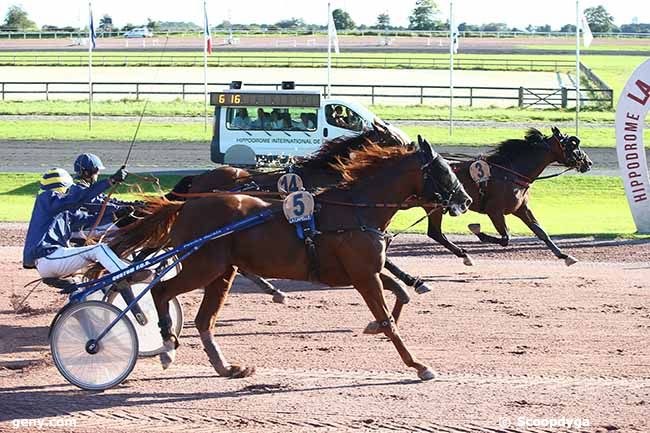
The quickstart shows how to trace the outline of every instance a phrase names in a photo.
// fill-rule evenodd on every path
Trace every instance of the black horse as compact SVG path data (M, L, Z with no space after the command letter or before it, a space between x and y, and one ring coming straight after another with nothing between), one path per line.
M552 136L545 136L536 129L532 128L527 131L523 140L513 139L502 142L486 158L454 164L453 168L464 187L473 200L470 210L487 215L500 235L499 238L483 233L479 224L469 224L469 228L482 242L495 243L504 247L508 245L510 236L505 220L505 215L513 214L523 221L539 239L545 242L557 258L565 260L567 267L577 262L575 258L562 252L541 226L528 206L531 185L551 163L558 163L568 168L583 173L591 170L592 162L586 153L580 149L579 137L562 134L558 128L552 127ZM464 258L466 264L472 264L467 251L448 240L441 230L442 212L436 210L429 215L428 235L459 257Z

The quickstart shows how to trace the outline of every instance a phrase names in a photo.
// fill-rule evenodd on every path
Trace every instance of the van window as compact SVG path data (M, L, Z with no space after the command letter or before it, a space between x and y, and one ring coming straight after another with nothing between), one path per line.
M361 131L363 127L363 123L361 117L355 112L347 106L340 104L330 104L325 107L325 116L327 121L330 125L354 131Z
M226 115L226 128L232 130L270 130L293 131L315 131L317 127L318 108L276 108L254 107L238 108L228 108Z

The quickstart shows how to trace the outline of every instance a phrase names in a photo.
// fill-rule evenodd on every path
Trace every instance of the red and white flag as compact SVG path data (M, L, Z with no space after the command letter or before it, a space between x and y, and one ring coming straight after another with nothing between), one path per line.
M204 33L206 48L207 53L210 54L212 53L212 40L209 26L207 12L206 4L204 1Z

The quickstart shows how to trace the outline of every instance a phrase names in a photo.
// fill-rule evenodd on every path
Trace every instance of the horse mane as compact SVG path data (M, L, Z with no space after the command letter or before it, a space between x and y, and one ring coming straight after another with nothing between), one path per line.
M332 164L337 162L338 158L348 158L352 151L375 144L384 147L390 147L399 145L406 146L409 144L402 142L400 138L392 134L388 129L381 125L375 124L373 129L365 129L361 134L353 136L344 136L328 141L324 144L313 154L296 160L297 165L309 169L330 169Z
M367 178L384 166L384 162L401 158L414 153L417 150L411 146L407 147L402 145L383 147L375 143L371 143L350 154L348 158L337 157L335 162L329 164L330 168L337 172L341 175L342 181L334 188L341 189L347 189L361 179Z
M544 141L545 137L540 131L535 128L529 128L526 132L523 140L521 139L511 139L503 141L492 151L488 155L487 160L491 162L500 163L505 163L510 162L522 154L541 148L546 145Z

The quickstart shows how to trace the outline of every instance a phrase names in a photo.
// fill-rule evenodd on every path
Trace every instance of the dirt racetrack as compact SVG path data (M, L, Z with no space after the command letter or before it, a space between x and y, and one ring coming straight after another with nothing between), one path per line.
M37 420L46 423L41 431L120 432L124 431L289 432L367 431L396 432L648 432L650 405L650 285L650 240L616 241L587 239L560 239L560 245L582 261L568 269L532 239L517 240L505 250L480 245L466 237L456 239L473 253L477 266L467 267L421 235L398 236L389 253L404 269L425 278L434 291L424 295L413 295L400 321L401 333L411 350L439 373L437 380L422 382L404 366L387 338L361 334L371 317L360 296L351 289L329 289L304 283L275 281L290 294L288 306L276 304L239 278L217 324L216 335L229 360L257 366L257 374L244 380L218 378L208 363L192 321L201 298L199 292L182 295L186 323L175 365L163 372L157 359L140 359L129 379L123 385L102 393L83 392L67 384L53 365L46 336L50 319L65 300L48 287L37 289L19 315L12 300L25 295L23 285L37 276L20 268L20 253L25 224L0 224L0 292L0 431L36 431ZM573 419L572 428L547 426Z

